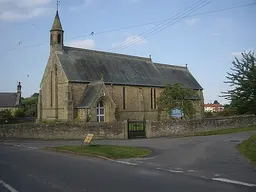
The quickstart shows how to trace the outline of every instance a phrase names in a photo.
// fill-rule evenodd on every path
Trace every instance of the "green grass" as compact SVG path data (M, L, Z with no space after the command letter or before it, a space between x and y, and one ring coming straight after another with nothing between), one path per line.
M81 155L100 156L101 156L113 159L122 159L140 157L150 155L151 151L146 149L124 146L104 145L100 145L96 146L66 146L50 147L44 148L47 150L53 150L61 152L65 152L77 154Z
M249 126L251 127L241 128L237 128L223 129L211 131L199 132L192 135L196 136L205 136L214 135L227 134L239 132L249 131L256 130L256 126Z
M238 150L245 156L255 165L256 165L256 134L252 136L248 139L244 141L240 144L238 146Z

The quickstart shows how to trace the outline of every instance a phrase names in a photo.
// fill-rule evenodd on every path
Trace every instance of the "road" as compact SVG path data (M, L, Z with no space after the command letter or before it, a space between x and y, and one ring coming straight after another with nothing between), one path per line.
M100 143L151 147L154 151L151 158L143 159L123 160L120 162L106 160L40 150L39 148L46 146L61 145L74 145L80 142L75 141L54 141L50 142L22 141L10 141L1 142L0 161L0 191L5 192L15 190L19 192L50 191L76 192L123 191L146 191L150 192L157 191L216 191L255 191L256 187L249 187L255 183L255 169L247 162L245 158L238 153L234 147L238 142L249 137L254 132L248 132L236 134L206 137L200 137L171 139L163 138L159 139L123 141L96 141ZM241 183L235 184L212 180L215 178L226 178ZM229 163L221 163L227 161Z

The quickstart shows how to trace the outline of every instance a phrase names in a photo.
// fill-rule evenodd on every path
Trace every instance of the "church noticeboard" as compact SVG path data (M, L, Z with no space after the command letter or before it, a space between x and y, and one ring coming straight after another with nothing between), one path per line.
M181 109L177 108L173 108L175 109L172 109L170 116L170 118L182 118L184 115Z

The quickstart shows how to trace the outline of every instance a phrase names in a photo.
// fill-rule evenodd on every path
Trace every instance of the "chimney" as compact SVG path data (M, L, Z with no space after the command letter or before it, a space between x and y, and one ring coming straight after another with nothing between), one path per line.
M186 68L188 68L188 64L185 64Z
M21 93L21 87L22 89L21 82L18 82L17 91L17 93Z
M19 106L21 105L21 91L22 85L21 87L21 82L19 82L17 88L17 96L16 105Z

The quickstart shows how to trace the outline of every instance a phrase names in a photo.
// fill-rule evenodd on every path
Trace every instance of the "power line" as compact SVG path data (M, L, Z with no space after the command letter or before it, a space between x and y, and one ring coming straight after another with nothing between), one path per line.
M247 4L235 6L227 8L226 8L215 10L208 12L204 12L196 14L185 16L181 18L177 21L171 24L171 25L175 23L184 18L188 17L201 15L205 14L209 14L219 12L233 9L238 8L249 6L256 5L256 3L249 3L251 4ZM138 37L141 37L134 40L136 41L130 42L131 43L126 42L118 49L121 50L130 46L139 42L143 40L145 40L145 38L140 36ZM149 37L158 32L156 32L154 33L153 34L148 36ZM162 29L158 31L159 32L164 29ZM119 50L117 49L119 48L115 49L113 50Z
M155 21L141 24L133 25L126 27L118 28L110 30L102 31L97 33L96 31L94 34L94 35L98 35L108 33L124 30L132 28L135 28L150 25L160 23L162 23L168 20L169 19L165 19L163 20ZM186 16L182 17L184 18L192 17L200 15L210 14L218 12L226 11L239 8L251 6L256 5L256 1L255 3L245 4L231 7L220 9L214 10L212 11L199 13L191 15ZM30 48L42 46L47 45L49 44L42 43L40 44L32 45L20 47L21 48L25 49L26 48ZM68 38L65 38L65 40L74 39L82 38L91 36L90 35L89 33L88 35L72 37ZM16 49L17 48L13 48L6 51L15 51Z
M213 0L211 0L207 2L207 0L204 0L204 2L200 2L202 1L200 0L195 3L191 5L177 14L169 18L167 22L163 24L159 24L154 27L146 32L144 32L138 35L139 39L134 39L130 41L122 43L115 47L109 50L110 51L114 51L119 50L131 45L139 42L142 40L146 39L147 36L151 36L151 33L155 34L154 32L162 28L164 29L165 28L173 24L171 23L179 17L178 15L181 14L184 16L184 13L181 12L183 12L190 13L192 10L192 13L204 6L211 2ZM199 4L199 5L196 4L200 3Z

